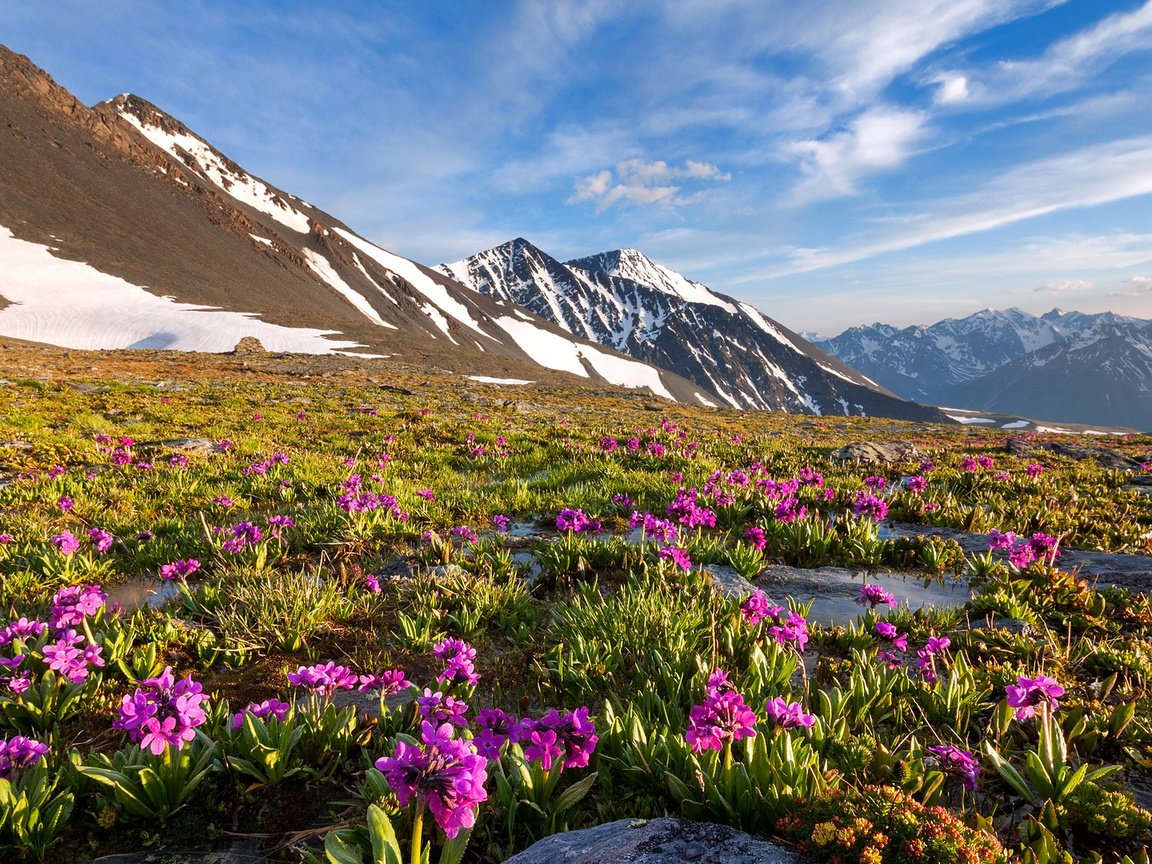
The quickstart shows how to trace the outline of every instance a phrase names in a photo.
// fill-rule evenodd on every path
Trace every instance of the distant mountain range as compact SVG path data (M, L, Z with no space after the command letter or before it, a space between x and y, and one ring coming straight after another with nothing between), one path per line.
M834 338L817 341L818 345L902 397L934 404L1002 412L1054 421L1119 426L1152 430L1152 321L1106 313L1090 314L1053 310L1039 317L1014 308L1002 311L984 310L962 319L947 319L932 325L898 328L882 324L850 328Z
M718 293L653 261L632 248L561 262L521 237L436 269L483 295L512 302L574 334L671 371L718 395L724 404L735 408L778 410L794 412L885 416L932 420L944 419L935 409L901 401L875 383L745 303Z
M873 415L947 421L938 410L903 401L747 305L710 291L628 249L561 265L521 239L436 271L391 253L370 242L335 217L247 172L182 123L139 97L126 94L88 109L27 59L0 46L0 307L0 335L75 348L158 348L227 352L244 336L255 336L270 351L366 354L472 373L533 380L548 370L650 391L655 395L697 404L824 413Z

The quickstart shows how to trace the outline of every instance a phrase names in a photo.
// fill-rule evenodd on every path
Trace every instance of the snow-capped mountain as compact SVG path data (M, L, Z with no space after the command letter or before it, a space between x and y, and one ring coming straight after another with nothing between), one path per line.
M749 305L717 293L629 248L561 263L521 237L437 269L483 295L516 303L570 332L674 372L717 394L727 406L810 413L869 415L939 420L944 419L936 410L900 400L853 369L820 350Z
M454 369L531 379L548 369L631 387L645 387L658 396L713 405L719 398L672 374L578 337L502 300L483 297L434 271L378 247L329 214L247 172L183 124L139 97L126 94L88 109L29 60L0 46L0 237L0 335L75 348L164 348L207 351L230 351L242 336L256 336L268 351L364 353Z
M818 344L902 396L940 404L1010 413L1056 421L1152 428L1152 322L1108 313L1089 314L1055 309L1038 317L1014 308L1004 311L984 310L962 319L947 319L930 326L914 326L900 329L883 324L852 328Z

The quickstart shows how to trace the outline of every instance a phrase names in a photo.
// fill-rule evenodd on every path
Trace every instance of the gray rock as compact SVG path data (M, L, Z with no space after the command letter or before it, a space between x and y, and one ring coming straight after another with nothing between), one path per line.
M1072 443L1031 441L1020 438L1008 439L1005 445L1006 451L1022 458L1035 458L1046 452L1080 461L1092 459L1106 469L1138 472L1142 470L1140 460L1135 459L1116 449L1091 447Z
M715 589L723 596L728 599L744 600L757 589L751 582L742 576L732 566L708 564L702 566L702 570L708 575Z
M848 444L831 454L829 458L837 462L855 462L865 464L889 464L922 460L923 454L916 446L909 442L875 442L861 441Z
M153 446L157 447L199 453L225 453L225 449L212 440L204 438L179 438L158 442Z
M622 820L585 829L550 836L508 859L505 864L643 864L777 864L802 864L804 858L790 849L726 826L695 822L678 818L663 818L652 820Z

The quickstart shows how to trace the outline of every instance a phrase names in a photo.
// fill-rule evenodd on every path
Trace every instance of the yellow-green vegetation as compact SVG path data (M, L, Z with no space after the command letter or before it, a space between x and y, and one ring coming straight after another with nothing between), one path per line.
M1113 588L1061 563L1077 550L1152 556L1152 497L1130 487L1142 476L1036 450L1026 459L1006 452L1007 431L877 421L705 410L562 387L508 388L438 379L295 381L255 374L157 384L9 382L0 389L0 854L15 859L73 861L160 844L203 849L233 832L265 835L272 858L350 862L433 850L433 859L497 862L546 834L619 818L682 814L776 837L828 862L1138 860L1151 839L1146 802L1152 782L1152 565ZM854 623L834 627L764 572L771 565L848 567L864 574ZM894 567L923 580L971 584L953 606L909 608L866 577ZM911 442L917 451L898 464L864 466L830 457L853 441ZM720 593L711 574L733 570L768 594ZM1150 437L1088 441L1152 460ZM889 530L889 523L954 529L939 538Z

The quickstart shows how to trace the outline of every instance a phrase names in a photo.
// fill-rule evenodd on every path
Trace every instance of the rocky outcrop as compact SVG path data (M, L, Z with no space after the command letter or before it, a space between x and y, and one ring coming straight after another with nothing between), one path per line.
M695 822L678 818L663 818L652 820L622 820L585 829L550 836L507 860L506 864L642 864L796 864L802 864L804 858L788 848L725 826Z
M1142 471L1142 462L1116 449L1090 447L1072 443L1035 441L1014 437L1006 442L1005 447L1008 453L1024 458L1035 458L1044 453L1050 453L1079 461L1092 459L1106 469L1138 472Z
M830 454L829 459L838 462L853 462L865 464L891 464L915 461L923 458L923 452L909 442L853 442Z

